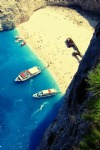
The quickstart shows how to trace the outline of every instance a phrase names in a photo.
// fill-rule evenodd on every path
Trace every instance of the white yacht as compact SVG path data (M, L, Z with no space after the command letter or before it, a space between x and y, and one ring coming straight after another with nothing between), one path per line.
M37 93L33 94L33 97L36 98L40 98L53 96L57 94L57 93L61 93L62 92L57 92L57 90L52 88L53 89L49 89L43 90Z
M39 74L40 72L41 74L41 71L39 67L35 66L27 70L22 71L16 78L15 81L25 81Z

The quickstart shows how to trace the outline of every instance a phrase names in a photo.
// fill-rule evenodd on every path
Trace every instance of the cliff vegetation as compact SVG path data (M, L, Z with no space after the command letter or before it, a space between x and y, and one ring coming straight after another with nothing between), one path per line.
M86 135L85 135L83 140L80 142L79 147L80 150L84 150L89 149L87 150L98 149L96 150L100 149L100 62L99 65L95 68L97 69L95 69L89 73L87 81L89 85L89 86L88 90L93 93L92 94L90 97L88 102L86 102L86 109L83 115L83 118L85 118L85 120L90 122L90 126L88 130Z
M94 69L100 62L100 22L96 27L94 34L92 38L89 46L79 66L78 70L75 75L73 79L66 92L65 99L63 106L61 108L57 117L54 121L48 128L45 133L39 147L38 146L37 150L43 150L41 149L48 150L74 150L78 147L80 142L81 149L83 146L84 150L85 150L84 146L92 146L93 143L97 144L100 140L99 141L100 135L99 137L100 132L98 132L99 128L98 124L99 124L99 117L100 113L98 112L99 113L96 112L98 106L98 110L100 105L96 106L94 107L94 100L89 101L91 106L94 110L88 110L86 104L92 94L88 89L89 86L86 80L88 77L88 73ZM100 97L96 97L100 95L98 95L100 91L100 86L98 82L97 86L93 83L91 86L90 90L92 90L95 94L95 99L97 100L95 104L97 105L98 102ZM91 122L87 120L81 115L85 113L85 110L90 111L89 117L88 115L87 118L91 118L94 122ZM84 139L84 135L87 135L86 137L90 138L90 139L89 143L87 144L85 139L85 142ZM96 77L92 72L91 77L92 79L94 75L94 79L98 77L100 82L99 73ZM87 134L87 133L91 134L91 139ZM91 80L87 80L91 83L94 82ZM91 145L90 142L91 140L94 140ZM90 126L95 128L91 129ZM96 107L96 111L95 109L95 107ZM93 87L94 84L94 89ZM97 122L98 119L98 123Z
M100 22L96 27L95 32L92 38L89 46L79 66L78 70L75 75L67 90L66 89L65 100L63 105L61 108L57 117L54 121L48 128L45 133L41 142L37 150L74 150L78 147L80 142L80 149L91 149L91 145L92 146L96 149L100 148L100 122L99 118L100 116L100 65L98 66L96 70L88 75L88 73L96 67L100 62L99 57L100 59ZM8 30L13 29L19 24L28 20L32 13L36 10L46 6L46 5L50 5L71 6L75 6L73 5L80 6L83 10L88 10L95 13L100 15L100 0L86 0L50 0L27 0L29 1L23 0L1 0L0 3L0 25L1 25L3 30ZM90 86L89 90L87 90L89 85L91 85ZM88 78L88 84L86 80L86 79ZM84 139L84 134L86 134L85 138ZM84 114L84 117L82 117L82 114Z

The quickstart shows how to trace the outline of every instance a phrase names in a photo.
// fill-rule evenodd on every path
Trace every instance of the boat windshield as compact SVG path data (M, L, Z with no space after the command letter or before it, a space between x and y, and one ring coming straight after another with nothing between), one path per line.
M37 95L39 97L43 95L43 94L42 90L41 92L38 92Z
M43 95L43 92L42 91L37 94L42 95Z

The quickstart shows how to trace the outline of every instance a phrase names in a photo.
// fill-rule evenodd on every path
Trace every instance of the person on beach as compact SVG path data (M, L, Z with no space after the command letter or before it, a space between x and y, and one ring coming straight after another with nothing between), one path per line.
M67 46L68 48L73 47L74 50L77 51L77 54L78 52L81 57L83 56L80 52L78 48L74 42L71 38L68 38L66 41Z
M68 38L66 41L66 45L67 43L68 48L73 47L73 49L77 52L73 52L72 55L73 56L77 59L80 64L80 61L78 57L79 55L82 59L83 56L80 52L78 48L74 42L71 38Z
M80 54L76 52L74 52L73 51L72 56L75 57L78 61L80 64L80 59L77 57L81 55Z

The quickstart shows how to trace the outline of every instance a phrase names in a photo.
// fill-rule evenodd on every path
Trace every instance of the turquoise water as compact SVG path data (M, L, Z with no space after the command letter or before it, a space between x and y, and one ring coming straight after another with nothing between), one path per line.
M58 86L53 78L49 72L46 68L42 73L35 77L31 79L24 82L18 83L14 81L18 74L23 70L25 70L34 66L38 66L42 69L44 67L43 63L42 63L28 45L22 46L21 48L20 43L15 43L15 36L19 34L17 30L11 30L13 31L4 32L0 32L0 150L35 150L40 141L43 134L45 130L48 126L55 118L58 112L58 110L61 105L63 101L63 95L62 93L57 95L53 97L36 100L32 96L34 93L39 91L43 89L54 88L55 88L59 91L60 90Z

